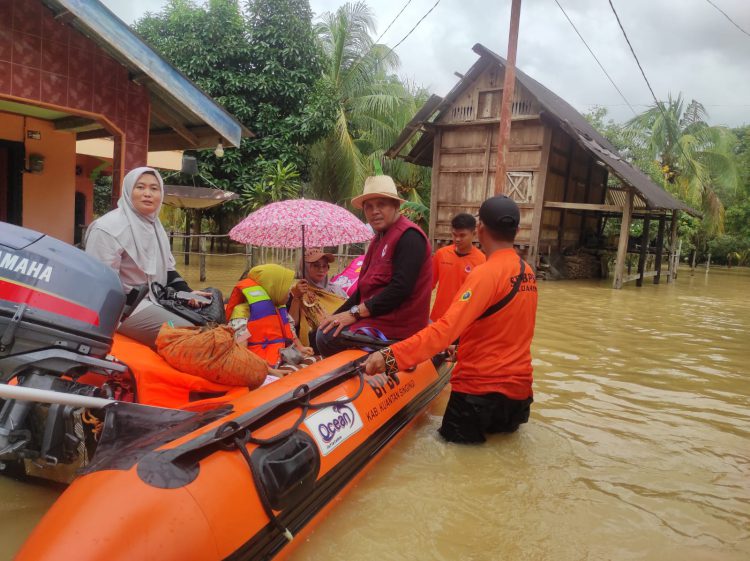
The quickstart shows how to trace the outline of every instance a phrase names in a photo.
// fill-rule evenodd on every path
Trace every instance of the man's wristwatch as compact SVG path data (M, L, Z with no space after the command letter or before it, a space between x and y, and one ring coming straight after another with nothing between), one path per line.
M359 305L355 305L350 308L349 312L356 320L360 320L361 318Z

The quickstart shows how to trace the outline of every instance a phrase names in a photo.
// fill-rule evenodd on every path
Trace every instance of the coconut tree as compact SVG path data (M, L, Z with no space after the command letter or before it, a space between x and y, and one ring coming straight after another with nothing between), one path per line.
M627 123L628 128L641 134L644 143L651 155L661 167L665 187L691 204L700 207L704 214L704 234L713 235L722 231L724 208L717 194L717 189L734 191L739 184L739 176L733 149L736 139L728 128L708 125L706 121L707 113L703 105L693 99L686 107L681 94L675 99L670 95L666 102L661 101Z
M311 179L311 187L317 196L337 203L349 198L355 189L362 185L364 178L371 168L367 156L388 146L400 131L399 116L413 115L413 97L408 90L392 73L398 66L398 58L387 46L375 43L371 35L374 30L374 19L370 9L364 2L346 3L336 11L323 14L316 28L328 58L324 74L330 88L334 91L337 102L335 123L329 135L312 148L312 158L315 163Z

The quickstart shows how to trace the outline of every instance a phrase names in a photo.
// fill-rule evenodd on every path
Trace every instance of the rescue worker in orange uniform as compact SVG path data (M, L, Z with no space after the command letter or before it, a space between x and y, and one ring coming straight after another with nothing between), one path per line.
M487 262L471 271L446 313L440 319L408 338L369 356L364 366L368 374L384 372L388 374L415 366L443 350L460 337L456 365L452 374L452 391L439 432L448 441L463 443L482 443L487 433L506 433L516 431L520 424L527 422L533 397L531 355L530 348L534 332L537 303L537 287L534 272L517 254L513 246L521 215L516 203L506 196L496 196L484 201L479 210L478 238L487 256Z
M453 217L451 224L452 244L437 250L433 256L433 290L437 285L437 292L430 316L432 321L437 321L447 310L464 281L472 270L486 261L485 255L472 244L476 233L476 220L471 214L461 213Z

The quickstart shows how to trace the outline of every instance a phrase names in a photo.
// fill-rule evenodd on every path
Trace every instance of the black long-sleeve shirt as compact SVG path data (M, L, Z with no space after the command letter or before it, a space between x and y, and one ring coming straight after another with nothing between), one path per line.
M176 270L172 270L167 272L167 285L173 288L178 291L182 291L191 292L192 290L187 283Z
M401 237L395 247L393 257L393 273L391 281L376 295L364 302L372 317L381 316L393 310L402 304L412 293L422 267L427 249L426 239L414 229L408 229ZM348 311L354 305L359 303L361 298L359 288L349 298L336 312Z

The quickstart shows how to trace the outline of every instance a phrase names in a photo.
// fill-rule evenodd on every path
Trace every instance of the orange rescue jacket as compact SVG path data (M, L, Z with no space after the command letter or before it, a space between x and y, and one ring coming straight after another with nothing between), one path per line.
M233 289L226 307L226 315L228 319L235 319L239 317L244 317L248 318L247 328L250 334L247 344L249 349L261 357L272 366L278 363L280 350L293 342L293 335L290 327L286 306L277 308L261 285L251 279L243 279Z

